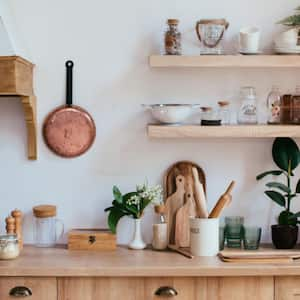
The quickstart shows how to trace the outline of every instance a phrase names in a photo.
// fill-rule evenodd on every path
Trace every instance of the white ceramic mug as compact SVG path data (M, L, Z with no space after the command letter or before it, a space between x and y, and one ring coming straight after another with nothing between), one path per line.
M240 30L239 42L240 46L240 52L251 53L255 53L259 51L260 34L260 30L256 27L245 27Z
M192 255L197 256L216 256L219 251L219 219L215 218L210 218L204 219L192 217L190 219L190 250Z

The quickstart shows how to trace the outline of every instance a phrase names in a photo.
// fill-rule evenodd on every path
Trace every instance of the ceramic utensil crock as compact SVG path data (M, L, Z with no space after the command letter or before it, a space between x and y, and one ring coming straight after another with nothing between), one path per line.
M190 217L190 246L191 254L195 256L216 256L219 251L219 219L217 218L203 219Z

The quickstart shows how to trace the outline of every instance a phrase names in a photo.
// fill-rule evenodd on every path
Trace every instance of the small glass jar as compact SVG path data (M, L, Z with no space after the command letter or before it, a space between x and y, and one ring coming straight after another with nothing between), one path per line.
M230 118L231 118L230 114L229 105L230 103L227 101L220 101L218 102L219 108L219 113L221 120L222 125L229 125L230 123Z
M256 92L254 87L242 87L241 90L241 105L238 116L238 123L243 124L257 124L258 120L257 115L257 105Z
M35 243L37 247L51 247L55 246L57 241L58 237L62 236L64 230L64 226L62 222L56 218L56 206L48 205L41 205L33 208L33 213L35 217ZM61 226L61 230L60 235L57 236L57 226L59 223Z
M168 26L164 36L165 52L166 55L181 55L181 34L178 29L179 20L175 19L168 19L167 22Z
M292 123L295 124L300 124L300 87L299 84L296 88L295 94L293 95L292 100Z
M267 100L268 118L268 124L279 124L280 122L281 99L281 94L278 86L273 86L271 91L268 96Z
M221 118L219 113L218 110L215 110L211 107L201 107L202 112L201 115L201 125L206 126L217 126L221 125Z
M282 96L280 114L280 123L283 124L292 124L293 122L293 97L291 93L287 93Z
M4 235L0 236L0 260L9 260L17 258L19 256L20 252L18 241L18 239L16 235Z

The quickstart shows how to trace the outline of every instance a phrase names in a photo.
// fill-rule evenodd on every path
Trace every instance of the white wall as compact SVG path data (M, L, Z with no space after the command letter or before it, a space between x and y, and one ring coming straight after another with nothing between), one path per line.
M209 204L210 208L233 178L238 183L234 193L234 201L226 213L244 215L249 222L264 226L264 239L269 240L268 229L278 211L263 194L263 183L256 184L255 175L274 166L270 156L272 140L245 139L161 141L147 139L145 127L150 118L141 108L141 103L173 102L213 104L220 99L230 99L234 105L238 105L238 93L240 85L254 85L263 104L272 84L277 83L284 90L293 89L298 82L299 73L294 70L186 70L150 69L147 63L147 55L159 52L166 17L180 17L184 41L183 45L185 52L197 54L199 50L193 27L198 19L210 17L225 17L232 23L226 39L234 42L239 27L247 25L258 25L263 31L264 48L269 48L272 37L282 27L274 24L277 20L291 13L298 4L298 0L256 0L198 1L194 0L110 1L91 0L87 1L57 0L48 1L26 0L12 0L17 25L36 65L35 86L38 102L39 159L35 162L26 160L26 135L22 109L18 100L1 99L0 112L0 200L1 231L4 231L4 218L9 211L17 207L26 212L25 225L25 237L27 242L32 241L32 228L31 209L35 204L52 203L58 205L59 217L63 219L67 228L106 226L106 217L103 210L112 201L111 188L115 183L124 191L129 191L147 178L151 184L160 184L164 170L175 161L183 159L193 160L203 167L207 175ZM49 111L64 102L65 92L64 61L72 58L75 62L75 85L74 92L75 102L88 110L94 117L97 127L97 139L92 149L82 157L70 160L55 156L46 148L41 135L42 122ZM125 243L129 240L132 228L130 220L122 220L119 227L119 242ZM151 236L152 214L149 210L144 222L145 236L149 242Z

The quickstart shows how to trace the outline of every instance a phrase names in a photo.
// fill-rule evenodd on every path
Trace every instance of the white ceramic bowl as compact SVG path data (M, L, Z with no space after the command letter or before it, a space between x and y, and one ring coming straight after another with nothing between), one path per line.
M181 123L187 119L189 117L190 117L194 110L195 109L200 107L200 105L194 104L156 104L152 105L143 105L145 108L151 110L152 115L155 119L161 123L166 124L177 124Z

